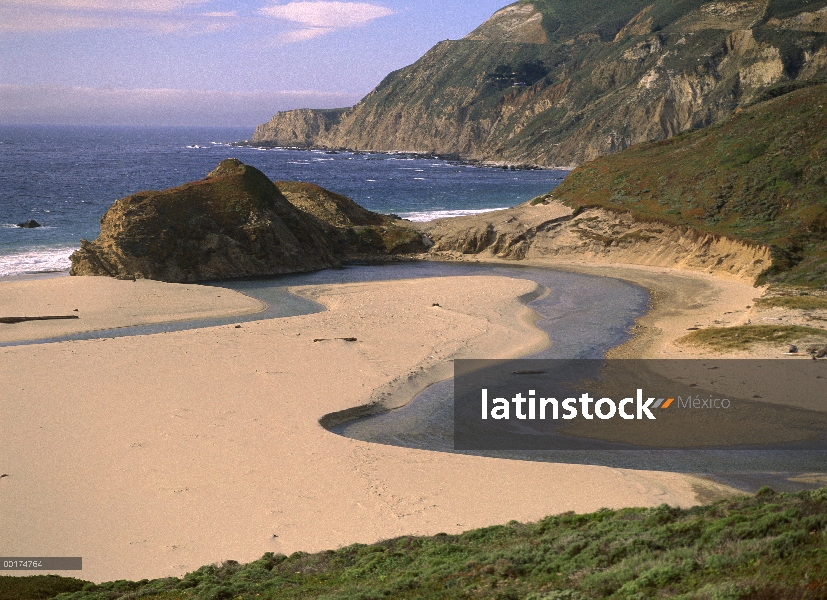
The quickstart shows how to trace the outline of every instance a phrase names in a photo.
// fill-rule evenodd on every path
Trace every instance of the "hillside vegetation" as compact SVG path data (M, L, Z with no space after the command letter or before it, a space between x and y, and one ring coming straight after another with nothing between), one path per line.
M440 42L414 64L392 73L352 109L332 111L301 110L278 113L270 122L257 128L252 143L294 146L386 151L398 150L457 155L490 161L571 167L644 141L667 139L678 133L711 125L731 114L735 109L792 88L823 80L827 71L827 0L748 0L705 3L699 0L615 0L585 3L568 0L537 0L509 5L462 40Z
M584 165L570 174L553 193L554 197L573 207L599 207L628 212L637 219L689 226L696 230L770 246L773 266L764 273L763 279L797 285L827 285L827 137L827 85L820 85L784 95L740 111L724 122L702 130L678 136L670 140L643 144Z
M805 599L827 598L827 489L779 495L764 487L756 496L735 498L685 510L663 506L647 509L602 510L592 514L551 516L532 524L511 523L452 535L439 534L428 538L404 537L371 545L355 545L315 554L296 553L290 556L266 554L259 560L243 566L233 561L203 567L183 577L136 582L120 581L98 585L60 577L0 578L0 599L113 600L139 598L163 600L321 598L337 599L410 598L524 598L537 600L602 598Z

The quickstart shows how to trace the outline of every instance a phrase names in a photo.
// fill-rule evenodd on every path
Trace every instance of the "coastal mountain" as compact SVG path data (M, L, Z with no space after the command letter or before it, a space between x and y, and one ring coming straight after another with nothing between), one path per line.
M804 286L827 285L827 116L827 85L817 85L739 110L721 123L663 141L645 143L580 166L549 194L514 208L473 216L439 220L419 225L434 243L431 253L447 255L482 253L510 259L534 258L679 267L763 281Z
M281 112L255 130L251 143L282 146L435 153L493 162L571 167L644 141L661 140L718 122L742 107L827 78L827 0L743 0L712 2L697 0L612 0L584 3L567 0L532 0L507 6L462 40L440 42L414 64L392 73L353 108L330 110L298 110Z
M426 249L421 234L389 217L367 211L348 198L311 184L288 182L273 183L262 172L235 159L224 160L205 179L167 190L141 192L116 201L101 219L101 234L95 241L81 240L80 249L71 255L71 274L153 279L172 282L186 282L313 271L339 265L343 259L373 259L406 252L420 252Z
M671 140L642 144L577 168L552 194L555 198L576 209L598 208L628 215L640 222L686 228L717 238L724 237L771 249L772 267L765 270L763 279L797 285L827 285L827 94L827 85L820 85L791 93L737 112L728 119L709 128L675 137Z

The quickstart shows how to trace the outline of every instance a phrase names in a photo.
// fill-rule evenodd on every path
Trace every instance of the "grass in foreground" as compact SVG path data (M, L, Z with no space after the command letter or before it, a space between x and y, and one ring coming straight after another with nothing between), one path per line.
M686 343L699 346L705 346L715 350L747 350L758 344L783 344L806 341L814 343L827 343L827 331L821 329L803 326L791 325L742 325L744 326L712 328L695 331L679 339L678 342Z
M439 534L428 538L404 537L372 545L355 545L315 554L296 553L288 557L269 553L247 566L230 561L218 566L205 566L183 577L136 582L119 581L97 585L89 583L80 591L55 595L61 600L114 600L132 598L174 599L389 598L526 598L538 600L599 598L798 599L827 598L827 489L779 495L765 487L753 497L739 497L685 510L664 505L649 509L602 510L588 515L564 514L532 524L511 523L452 535ZM0 578L0 600L24 597L8 595L9 578Z

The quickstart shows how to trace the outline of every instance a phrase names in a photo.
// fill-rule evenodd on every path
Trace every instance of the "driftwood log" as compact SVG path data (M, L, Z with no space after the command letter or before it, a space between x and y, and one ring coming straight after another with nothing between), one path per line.
M51 320L72 319L77 319L80 317L76 315L66 316L58 315L56 316L48 316L26 317L27 316L19 317L0 317L0 323L13 324L29 321Z

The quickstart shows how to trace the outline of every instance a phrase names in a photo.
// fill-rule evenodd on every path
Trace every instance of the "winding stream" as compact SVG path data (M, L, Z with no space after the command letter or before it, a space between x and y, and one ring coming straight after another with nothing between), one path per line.
M216 282L208 284L241 292L268 304L267 310L251 315L129 327L81 333L57 338L0 344L5 346L140 335L177 331L315 313L324 310L323 306L287 292L289 286L365 282L427 277L495 275L529 279L549 289L549 294L528 304L541 318L535 323L549 335L550 343L547 348L526 358L601 358L611 348L631 338L629 328L648 308L648 295L645 289L620 280L541 268L469 263L415 262L377 266L355 265L311 273L259 279ZM794 473L822 471L827 463L822 452L807 454L785 451L668 450L578 450L535 450L531 451L478 451L465 453L494 457L538 461L589 464L624 468L704 473L724 483L749 491L755 491L762 485L770 485L779 490L811 488L819 485L788 481ZM386 413L351 421L330 429L336 434L369 442L445 452L459 452L453 449L453 380L447 380L429 387L403 407Z

